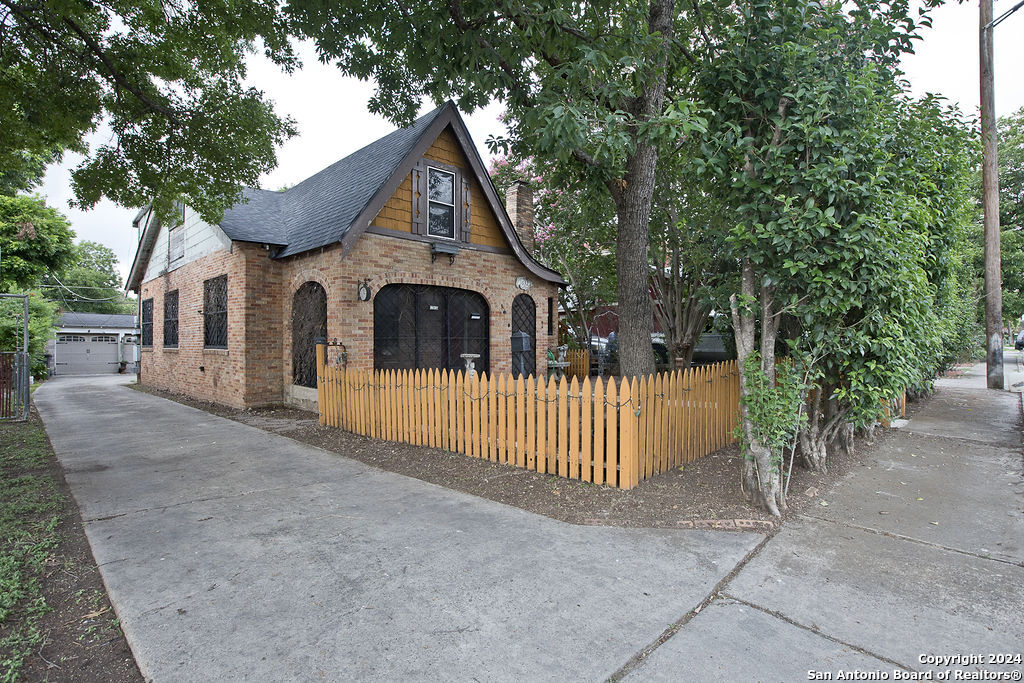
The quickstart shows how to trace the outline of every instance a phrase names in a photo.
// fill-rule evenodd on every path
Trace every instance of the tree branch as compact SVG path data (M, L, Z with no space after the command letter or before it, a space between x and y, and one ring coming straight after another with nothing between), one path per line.
M477 27L466 20L461 11L461 0L449 0L448 5L450 15L457 28L464 33L472 32L474 41L480 46L494 55L500 68L510 80L510 90L516 91L528 105L533 99L528 84L524 82L521 76L502 54L495 48L491 42L476 32Z
M159 113L166 117L168 121L179 128L183 128L184 124L174 110L152 99L120 72L103 50L101 46L85 31L69 18L64 17L63 22L82 40L92 53L105 67L114 83L123 88L132 94L152 111Z

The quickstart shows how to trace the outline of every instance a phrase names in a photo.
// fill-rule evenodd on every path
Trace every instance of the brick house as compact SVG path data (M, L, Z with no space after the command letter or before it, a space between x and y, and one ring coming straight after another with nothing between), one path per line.
M526 187L513 188L503 208L456 108L450 102L282 192L245 189L245 201L227 210L218 226L206 223L185 205L172 225L163 225L147 210L140 211L133 224L140 229L139 247L127 283L140 297L142 342L140 383L240 408L283 402L315 406L315 340L338 339L346 346L348 366L360 369L463 368L463 354L478 354L477 369L491 373L513 373L512 333L523 332L532 340L532 351L516 358L516 371L543 372L546 348L556 345L559 274L532 258L532 199Z

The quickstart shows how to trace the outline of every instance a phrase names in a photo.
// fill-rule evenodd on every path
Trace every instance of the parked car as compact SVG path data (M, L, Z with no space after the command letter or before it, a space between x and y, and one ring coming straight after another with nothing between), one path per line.
M1024 349L1024 329L1017 334L1014 345L1016 350L1020 350Z

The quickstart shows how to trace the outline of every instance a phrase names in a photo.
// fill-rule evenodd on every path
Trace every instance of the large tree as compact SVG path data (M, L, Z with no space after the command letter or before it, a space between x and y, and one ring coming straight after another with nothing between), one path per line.
M240 184L256 185L260 174L275 166L275 146L292 133L291 123L276 116L261 92L243 84L246 57L259 49L287 70L296 64L279 3L257 1L188 3L180 1L44 2L37 0L0 0L0 169L18 168L35 156L73 149L88 156L72 175L78 203L88 209L104 196L126 206L154 205L158 213L170 215L174 201L184 194L205 219L213 220L240 196ZM110 132L109 141L89 151L84 139L101 128Z
M66 218L57 210L46 206L44 200L35 196L10 196L0 195L0 292L33 287L47 272L58 271L71 263L74 257L73 233Z
M375 80L378 88L370 108L403 123L412 120L424 95L439 103L452 97L468 112L494 99L502 99L508 108L509 144L522 155L531 153L574 166L581 176L604 186L614 204L617 222L616 261L620 323L620 357L623 374L644 374L655 370L650 335L652 312L649 290L648 229L659 147L682 138L697 123L685 99L666 99L669 78L696 61L692 44L712 3L677 5L673 0L615 1L575 4L550 0L525 4L514 0L428 2L423 0L402 3L353 1L330 3L296 0L288 8L301 34L315 40L322 60L335 63L344 73Z
M944 248L928 228L938 213L929 204L942 194L915 186L940 182L942 170L906 162L907 156L926 151L926 138L902 124L918 113L904 103L895 66L900 55L910 49L918 25L904 3L866 0L850 6L794 0L751 0L740 7L733 24L720 34L720 50L695 79L712 113L696 166L709 180L707 187L730 213L734 254L741 267L741 285L731 304L741 374L744 490L752 500L776 514L786 505L780 455L775 436L780 420L794 430L799 421L768 405L778 400L776 358L780 325L791 344L783 349L800 356L807 377L817 377L816 398L845 403L845 413L836 417L835 428L847 417L864 423L878 413L881 398L891 398L920 375L919 355L931 358L937 342L934 275L942 274L929 264ZM804 457L812 467L824 466L818 446L829 434L811 439ZM787 380L797 381L798 373L787 373ZM917 145L902 151L901 143ZM812 405L815 420L822 413Z

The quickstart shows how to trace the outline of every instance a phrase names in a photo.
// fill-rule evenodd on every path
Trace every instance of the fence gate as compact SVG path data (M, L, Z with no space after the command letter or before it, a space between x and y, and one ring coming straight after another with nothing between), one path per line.
M30 389L29 380L29 369L28 354L21 352L0 352L0 420L24 420L28 418L29 396Z
M29 415L30 397L30 364L28 324L29 320L29 304L28 295L20 294L0 293L0 303L3 307L2 315L6 317L21 318L22 351L0 351L0 420L27 420ZM8 305L10 299L20 299L21 306L20 317L15 306Z

